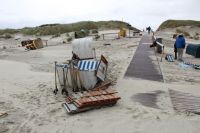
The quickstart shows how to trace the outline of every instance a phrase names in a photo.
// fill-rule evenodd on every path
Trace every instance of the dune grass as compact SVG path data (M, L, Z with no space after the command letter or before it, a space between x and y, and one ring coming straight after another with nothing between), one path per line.
M193 26L200 27L200 21L188 20L168 20L164 22L159 26L158 30L160 30L168 28L174 28L182 26Z
M0 35L2 35L8 33L10 34L21 33L25 35L39 35L37 36L44 35L57 35L70 32L76 31L80 31L84 29L84 30L105 29L111 29L128 28L139 31L135 27L129 26L131 25L125 22L119 21L101 21L97 22L91 21L83 21L81 22L74 23L68 24L45 24L40 26L34 27L27 27L20 29L6 29L0 30Z
M185 36L188 37L191 35L189 33L185 31L180 29L176 29L176 33L179 33L177 34L181 33Z
M12 35L8 33L5 34L1 35L0 34L0 38L8 39L12 38Z

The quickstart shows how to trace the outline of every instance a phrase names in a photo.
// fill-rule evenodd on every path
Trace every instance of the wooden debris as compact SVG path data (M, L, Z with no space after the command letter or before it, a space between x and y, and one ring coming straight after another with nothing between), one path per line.
M67 97L66 101L67 102L63 104L66 109L68 113L76 113L84 111L90 109L98 108L104 106L112 105L116 104L120 97L116 95L117 92L113 90L109 89L105 89L107 90L94 90L82 92L82 95L81 95L78 93L72 95Z
M128 46L127 47L127 48L136 47L139 45L130 45Z
M95 86L93 90L105 89L109 88L107 87L114 81L108 80L105 81L100 83Z
M169 92L173 106L176 111L181 112L191 113L200 114L200 97L194 96L191 94L178 91L173 90L169 90Z
M103 46L112 45L108 43L107 43L102 45L105 45Z
M0 117L1 117L9 115L5 112L0 112Z

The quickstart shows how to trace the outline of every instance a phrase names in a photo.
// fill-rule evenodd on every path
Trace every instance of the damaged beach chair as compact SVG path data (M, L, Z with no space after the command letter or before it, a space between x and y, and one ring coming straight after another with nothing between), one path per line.
M72 60L70 60L66 63L55 63L55 87L56 87L54 92L56 95L58 90L57 83L57 77L58 75L59 82L62 89L62 93L66 93L67 94L72 92L76 92L80 91L89 90L93 89L97 84L100 81L104 81L106 77L108 63L105 57L101 56L101 59L99 60L96 59L96 55L95 50L92 46L92 39L90 38L84 38L80 39L76 39L72 42L72 46L73 52Z

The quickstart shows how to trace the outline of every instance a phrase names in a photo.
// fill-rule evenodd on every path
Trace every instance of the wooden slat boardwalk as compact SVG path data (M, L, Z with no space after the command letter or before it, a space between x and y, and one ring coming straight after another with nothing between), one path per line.
M144 35L141 40L139 45L129 65L125 74L125 78L126 77L138 78L147 80L158 81L163 82L163 76L158 62L153 48L151 48L148 46L152 43L152 39L151 36L147 35Z

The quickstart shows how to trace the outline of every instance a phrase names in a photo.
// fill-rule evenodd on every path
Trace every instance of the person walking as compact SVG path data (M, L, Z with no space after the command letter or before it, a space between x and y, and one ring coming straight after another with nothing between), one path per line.
M176 61L177 57L177 51L176 44L175 42L174 47L175 59Z
M145 29L149 32L148 33L149 35L151 31L151 27L150 26Z
M176 49L177 47L178 59L179 61L183 61L182 56L183 58L183 53L185 46L186 42L185 44L185 39L183 35L184 34L179 34L177 38L175 44Z
M177 54L176 41L174 44L174 49L175 57L175 61L177 58ZM173 39L177 39L177 34L174 34L173 37Z

